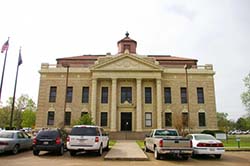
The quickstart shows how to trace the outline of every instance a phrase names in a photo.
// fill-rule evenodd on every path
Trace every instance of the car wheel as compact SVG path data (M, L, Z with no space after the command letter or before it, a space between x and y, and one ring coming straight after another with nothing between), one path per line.
M103 148L101 144L100 147L97 153L98 156L102 156L103 150Z
M182 155L182 159L184 160L188 160L189 156L185 155Z
M58 153L58 155L63 155L64 153L64 145L62 145L59 150Z
M215 157L216 159L220 159L221 158L221 154L215 154Z
M70 154L71 156L75 156L76 155L76 151L70 151Z
M161 155L159 154L156 147L155 147L154 151L154 155L155 159L160 160Z
M39 150L33 150L33 155L38 156L40 152Z
M144 148L145 152L149 152L149 150L146 145L146 143L144 143Z
M107 145L105 149L105 151L108 151L109 149L109 142L108 140Z
M191 157L194 158L196 158L198 155L193 152L192 153Z
M14 155L18 153L19 149L19 145L15 145L13 149L12 148L12 152Z

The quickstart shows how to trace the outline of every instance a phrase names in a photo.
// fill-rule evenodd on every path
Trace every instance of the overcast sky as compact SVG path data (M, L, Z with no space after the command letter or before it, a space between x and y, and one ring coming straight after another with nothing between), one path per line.
M117 53L117 41L125 37L126 30L130 33L130 37L137 41L137 53L141 55L158 54L177 56L198 59L198 65L213 64L216 73L215 78L216 97L217 111L229 113L229 118L235 120L246 113L245 109L241 102L240 95L244 90L243 78L250 72L250 0L144 0L30 0L0 0L1 7L0 12L0 42L1 46L10 36L10 45L8 53L2 92L2 101L4 105L8 98L13 96L15 76L18 57L18 50L21 45L23 62L19 69L16 97L26 94L30 97L37 103L40 76L38 72L42 63L46 63L55 64L57 58L76 56L87 54L105 54L110 51L113 55ZM4 54L0 54L0 76L2 73L2 69L4 58Z

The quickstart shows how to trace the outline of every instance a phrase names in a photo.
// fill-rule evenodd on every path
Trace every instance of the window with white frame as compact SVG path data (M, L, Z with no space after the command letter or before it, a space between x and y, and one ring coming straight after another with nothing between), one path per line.
M150 112L146 112L145 115L145 126L148 127L152 127L152 113Z

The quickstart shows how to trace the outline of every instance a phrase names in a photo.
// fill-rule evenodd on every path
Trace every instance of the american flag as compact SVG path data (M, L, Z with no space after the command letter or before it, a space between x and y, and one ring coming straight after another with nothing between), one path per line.
M9 45L9 40L7 40L3 45L1 51L1 53L3 53L8 49Z

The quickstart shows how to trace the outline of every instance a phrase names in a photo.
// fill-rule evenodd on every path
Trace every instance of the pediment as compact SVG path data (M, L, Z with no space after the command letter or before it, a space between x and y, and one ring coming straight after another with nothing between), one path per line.
M162 70L161 67L153 62L134 55L121 55L116 57L115 57L103 63L97 64L93 66L92 70L104 70L102 71L109 70L120 70L118 71L124 70L129 71L127 70L145 71L150 71L150 70L154 71L158 70Z

